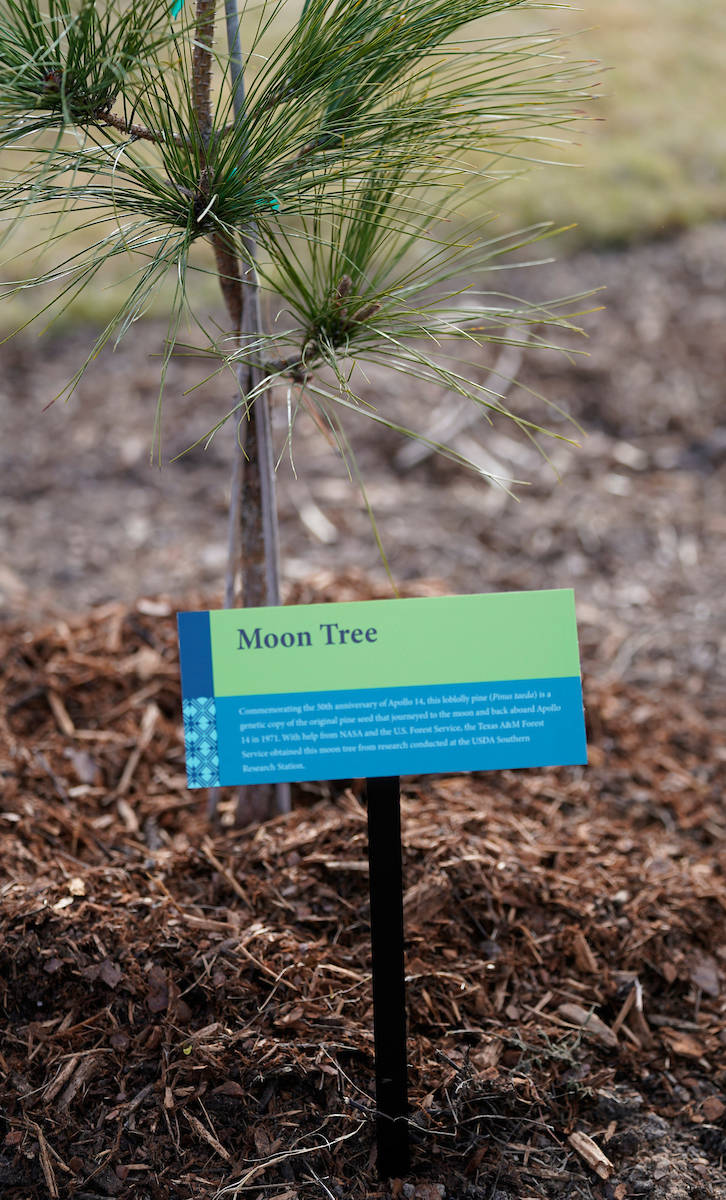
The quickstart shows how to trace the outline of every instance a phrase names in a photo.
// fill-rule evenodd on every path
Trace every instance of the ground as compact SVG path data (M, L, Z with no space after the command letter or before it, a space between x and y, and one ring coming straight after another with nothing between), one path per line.
M224 567L228 434L160 471L147 466L162 330L152 326L94 365L68 406L45 406L80 362L83 340L76 330L49 342L16 341L4 347L0 402L3 505L0 575L6 617L2 631L2 876L3 1118L0 1183L11 1200L51 1197L207 1200L221 1191L262 1198L383 1195L490 1200L726 1197L726 887L724 883L724 569L719 554L726 526L723 331L726 321L726 227L716 226L624 252L582 255L507 285L567 295L604 285L588 302L586 358L532 351L520 369L523 383L566 407L587 432L580 447L554 442L552 457L562 480L504 425L459 432L456 447L532 484L515 500L442 461L406 467L399 444L362 423L351 431L394 575L407 594L575 586L590 748L588 767L403 781L412 1159L410 1179L378 1184L373 1159L371 1002L366 904L365 818L360 781L301 786L293 815L246 832L229 829L230 803L222 804L222 829L207 826L203 797L184 789L174 608L218 604ZM390 594L365 511L327 444L301 421L293 471L283 457L279 483L286 593L291 602ZM165 397L165 446L170 457L207 429L218 413L220 380L183 395L204 369L192 358L174 362ZM441 399L374 372L365 397L425 431L441 418ZM542 415L532 394L511 392L511 403ZM475 366L483 379L496 354Z

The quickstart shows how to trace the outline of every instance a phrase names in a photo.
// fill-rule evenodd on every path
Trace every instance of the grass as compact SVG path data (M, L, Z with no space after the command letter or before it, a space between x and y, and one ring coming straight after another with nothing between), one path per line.
M726 10L720 0L662 0L656 7L648 0L588 0L579 8L557 12L552 23L572 34L583 30L572 42L573 53L602 63L602 98L593 109L598 121L582 126L580 145L564 148L563 158L574 170L539 169L509 189L508 198L517 220L550 217L557 221L578 223L572 245L627 244L726 216L726 131L718 98L723 94L723 46L726 39Z
M560 251L582 247L621 245L726 216L726 132L717 98L722 94L722 48L726 39L726 13L721 0L706 0L695 7L692 0L663 0L655 9L650 0L588 0L579 8L555 8L508 15L488 24L487 32L556 28L572 35L571 57L593 60L593 75L600 78L601 96L575 135L566 130L562 147L545 155L568 166L537 165L490 194L504 230L543 220L577 227L560 242ZM113 306L114 278L107 277L108 292L93 288L73 306L72 321L96 320ZM26 270L30 247L36 245L41 231L29 220L16 236L11 249L20 257L3 269L3 278L15 277ZM29 315L22 296L0 312L0 325L6 327ZM199 282L212 311L218 309L217 288L211 275ZM167 307L163 293L157 302L160 314ZM205 248L198 247L199 262L205 263Z
M723 47L726 40L726 9L721 0L663 0L656 6L649 0L584 0L581 4L527 13L524 23L528 31L551 27L568 34L571 58L591 60L600 96L574 136L567 130L561 150L546 156L567 166L542 165L532 168L491 197L508 228L548 219L559 225L576 224L567 239L568 247L625 245L726 216L726 132L719 99L723 94ZM498 19L511 29L513 17Z

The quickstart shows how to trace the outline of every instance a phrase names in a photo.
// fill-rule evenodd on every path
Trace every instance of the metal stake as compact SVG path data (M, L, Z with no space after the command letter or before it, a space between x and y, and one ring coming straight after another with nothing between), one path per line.
M403 914L403 891L399 776L366 780L368 815L375 1062L376 1072L376 1107L377 1168L380 1178L400 1178L407 1174L410 1162L409 1154Z

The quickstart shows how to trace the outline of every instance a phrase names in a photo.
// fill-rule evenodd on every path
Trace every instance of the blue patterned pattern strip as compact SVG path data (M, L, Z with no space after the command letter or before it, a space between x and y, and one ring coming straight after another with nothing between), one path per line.
M188 788L212 787L219 784L219 765L215 699L207 697L197 697L183 699L183 711Z

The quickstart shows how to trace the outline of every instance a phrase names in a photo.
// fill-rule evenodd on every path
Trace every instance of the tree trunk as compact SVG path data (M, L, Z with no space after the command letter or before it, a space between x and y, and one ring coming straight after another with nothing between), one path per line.
M260 393L245 412L244 401L263 378L258 367L241 364L237 375L243 407L236 431L230 498L228 566L225 593L225 607L257 607L280 604L279 551L274 465L269 398L266 392ZM233 327L238 331L241 345L256 341L262 330L258 283L255 268L256 247L254 235L251 231L245 238L246 261L241 270L236 255L218 241L214 245L222 290ZM242 826L290 811L290 790L287 784L249 785L239 790L235 824ZM236 0L225 0L225 8L235 120L243 121L245 101L243 67ZM210 794L210 815L215 816L218 800L218 789ZM201 16L200 8L206 0L198 0L198 21Z
M239 601L244 608L280 604L279 548L274 466L269 398L264 391L254 401L238 425L231 485L229 558L224 605L231 607ZM290 811L290 790L287 784L256 784L239 789L235 824L242 826ZM257 283L251 266L243 283L243 320L241 338L254 341L261 329ZM259 383L260 373L254 366L239 368L240 396L245 397Z

